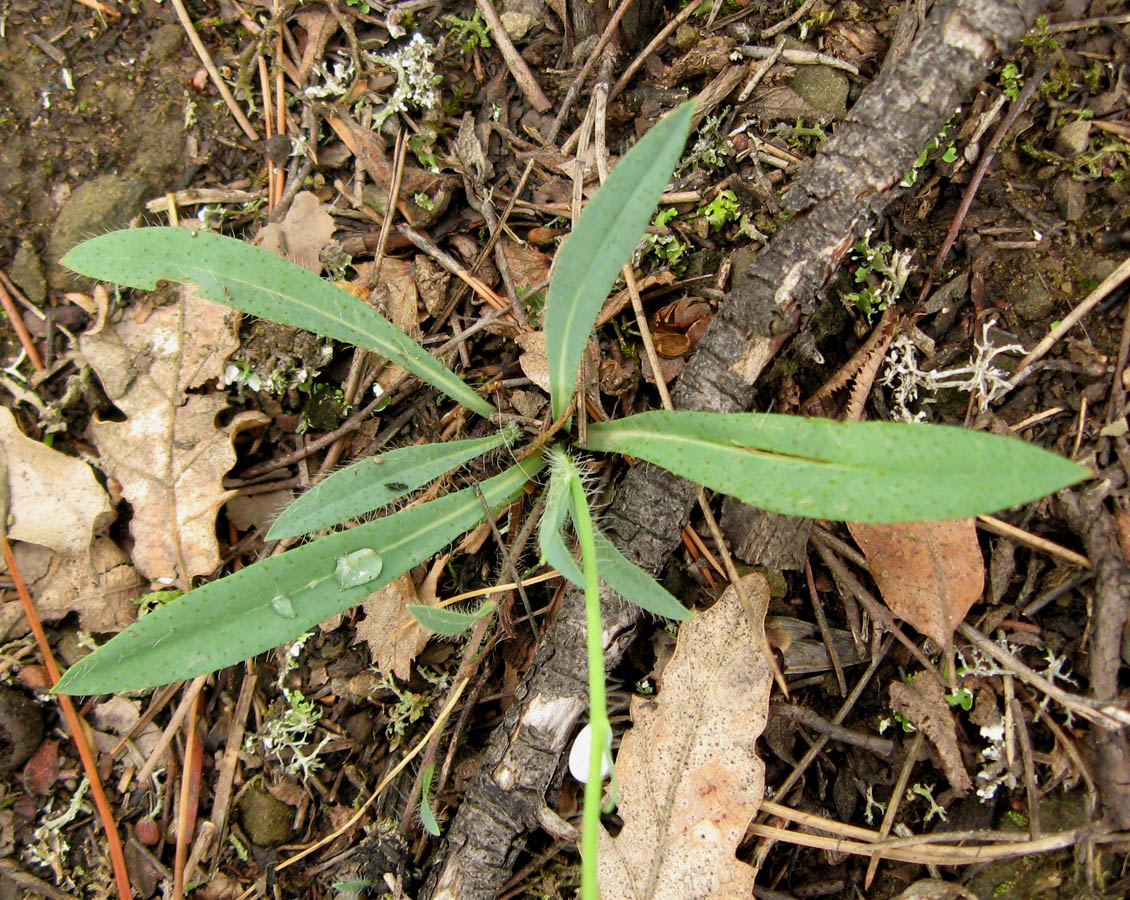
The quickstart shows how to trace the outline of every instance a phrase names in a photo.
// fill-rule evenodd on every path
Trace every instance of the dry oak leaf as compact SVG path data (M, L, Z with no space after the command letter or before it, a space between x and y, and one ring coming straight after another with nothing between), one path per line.
M405 573L370 595L361 605L364 618L359 621L356 628L356 642L364 641L368 645L374 667L382 673L391 673L401 680L407 680L411 674L411 663L427 644L430 634L424 631L406 610L407 605L417 603L416 589L410 573Z
M440 554L418 588L409 573L405 573L386 586L370 594L362 604L363 618L357 623L355 644L363 641L368 645L375 669L383 673L393 673L398 679L407 680L411 674L411 664L427 644L432 634L423 628L407 609L408 604L437 605L436 591L439 579L444 571L451 554Z
M742 578L757 613L753 623L731 585L714 606L681 626L675 651L663 673L661 690L655 699L634 697L631 709L633 727L626 733L616 760L622 830L616 838L601 832L599 854L599 885L603 896L620 900L744 900L752 895L755 870L734 855L764 795L764 765L756 754L756 742L766 723L772 675L758 648L754 629L762 629L770 592L765 578L753 573Z
M949 645L955 628L962 622L971 606L979 599L984 587L984 564L973 518L953 520L880 525L847 523L851 534L866 556L870 570L888 607L900 618L934 641L941 649Z
M928 738L936 749L945 774L953 789L959 794L966 794L973 786L963 762L958 742L956 721L945 697L944 687L930 672L921 672L908 683L893 682L888 686L892 710L905 718Z
M195 296L189 286L180 286L178 301L160 308L141 323L131 315L99 334L80 337L80 351L100 378L108 396L127 418L125 422L95 421L90 425L107 474L117 479L133 509L130 531L134 540L133 561L147 579L190 577L211 573L221 561L215 530L215 514L233 493L222 488L222 477L236 461L232 440L244 428L268 421L260 412L241 413L225 428L216 428L216 416L228 406L225 394L190 395L185 392L219 376L227 356L237 347L233 329L233 311Z
M88 464L82 460L68 456L22 434L11 411L0 407L0 449L6 462L9 497L9 517L8 536L12 539L48 547L70 557L84 553L91 544L94 532L114 517L108 496Z

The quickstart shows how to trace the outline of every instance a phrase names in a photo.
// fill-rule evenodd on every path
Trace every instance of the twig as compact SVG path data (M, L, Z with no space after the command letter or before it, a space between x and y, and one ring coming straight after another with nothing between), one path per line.
M488 0L476 0L477 7L482 14L497 44L506 64L526 99L539 114L543 114L553 106L542 91L536 79L510 39L492 3Z
M979 515L976 520L983 528L1000 536L1012 539L1035 550L1045 553L1066 563L1088 570L1092 569L1091 561L1086 557L1063 546L1014 526L1005 521L989 515Z
M144 783L158 766L189 709L203 687L208 675L201 675L196 677L186 690L181 702L173 713L169 722L145 764L139 772L137 777L139 783Z
M815 0L805 0L790 16L774 25L762 30L761 35L764 39L772 38L791 27L791 26L802 19L815 4Z
M982 831L955 833L943 832L882 841L854 841L794 831L761 824L752 824L747 831L752 834L801 846L855 854L869 857L879 851L886 859L928 865L964 865L1042 853L1073 846L1077 842L1090 838L1105 843L1119 843L1126 840L1130 835L1107 831L1103 825L1089 825L1057 833L1037 840L1010 840L1008 833ZM991 836L999 841L986 846L969 846L941 843L945 840L985 840ZM772 809L774 814L783 816L788 809L766 800L762 805L763 810ZM843 826L825 818L824 825L816 826L806 821L807 827L817 827L834 832ZM875 832L868 832L871 837L877 836Z
M404 223L397 228L410 242L434 259L449 272L457 277L470 287L495 309L500 310L508 304L490 288L473 275L453 257L438 247L425 236Z
M698 8L698 4L689 4L683 9L661 29L642 51L636 56L613 86L609 95L609 100L614 99L623 91L639 69L651 55L664 45L668 37L693 16ZM625 1L621 6L627 6Z
M121 13L98 0L76 0L81 4L91 9L115 19L121 19Z
M183 0L172 0L175 11L192 45L225 103L242 130L249 139L256 142L260 140L259 135L235 100L214 63L209 52L201 40L184 5Z
M465 678L456 684L447 701L429 730L421 739L389 772L380 782L369 797L350 819L326 836L300 852L278 864L275 871L280 871L292 865L346 833L358 823L384 789L427 745L435 734L441 732L446 722L470 680Z
M10 859L0 859L0 874L24 889L52 900L79 900L75 896L62 891L45 881L23 870Z
M38 371L42 371L45 367L32 338L27 330L11 296L3 282L0 280L0 303L20 341L22 346L34 368Z
M232 717L224 753L220 763L215 785L213 804L209 820L215 825L217 838L223 840L224 833L239 754L243 744L247 718L256 687L257 677L254 661L249 661ZM213 870L219 861L218 857L213 864Z
M185 742L184 763L181 775L181 783L177 817L177 830L174 863L173 900L183 900L184 892L185 864L187 859L188 841L188 833L193 805L191 801L193 792L192 785L196 739L197 693L188 706Z
M771 53L764 58L755 68L749 79L742 89L739 95L739 102L745 101L781 56L785 49L786 39L782 37L776 41ZM753 158L760 164L759 157L755 154Z
M781 715L835 740L867 750L883 757L890 758L894 753L895 743L884 738L858 732L829 721L811 709L794 704L781 701L773 701L770 707L771 713Z
M858 701L892 645L894 639L888 638L873 657L868 667L832 719L832 723L838 725L842 723ZM785 798L807 769L823 751L830 738L827 734L822 734L808 749L789 775L775 791L775 796ZM755 869L760 869L773 845L775 840L763 840L758 847L754 863ZM758 817L777 814L763 801Z
M1130 276L1130 257L1128 257L1109 275L1081 302L1048 333L1018 364L1015 375L1011 381L1012 388L1016 386L1030 374L1032 365L1039 360L1069 331L1101 302L1104 298L1122 285Z
M858 600L866 607L869 613L875 621L882 624L939 682L944 683L935 666L919 647L902 632L892 613L871 594L836 554L832 547L822 539L820 535L813 533L813 542L825 563L833 572L837 579L841 580Z
M995 154L996 149L1022 112L1027 106L1038 87L1058 58L1057 53L1041 63L1026 83L982 153L966 187L957 211L935 259L933 267L935 271L940 271L958 235L981 182Z
M816 588L810 560L806 554L805 565L805 571L806 583L808 587L815 617L831 663L840 691L840 696L846 696L847 692L846 679L824 611L823 604Z
M1108 16L1091 18L1053 24L1046 26L1046 33L1054 34L1112 25L1124 24L1130 21L1130 13Z
M1040 794L1037 787L1031 740L1019 699L1013 696L1010 703L1013 721L1019 740L1024 771L1028 810L1030 837L1035 840L1041 837L1039 806Z
M776 47L762 47L754 45L744 45L739 48L742 54L752 59L763 59L773 57L783 58L786 62L796 65L821 65L842 70L854 75L860 74L857 66L830 55L814 51L784 48L780 50Z
M268 70L265 57L260 54L257 59L258 71L263 104L264 132L265 141L269 143L274 135L273 120L273 103ZM274 211L276 203L276 178L277 170L269 153L265 153L267 168L267 190L268 212Z
M1070 693L1063 690L1021 662L1017 658L967 623L961 623L956 630L979 649L991 657L1004 668L1011 672L1031 687L1042 692L1076 714L1107 729L1115 730L1130 724L1130 712L1116 705L1114 701L1095 700Z
M882 820L878 835L878 842L885 841L889 835L904 797L911 773L921 751L924 738L920 730L915 735L902 765ZM883 854L877 852L872 855L867 868L864 881L864 891L869 891L876 871Z

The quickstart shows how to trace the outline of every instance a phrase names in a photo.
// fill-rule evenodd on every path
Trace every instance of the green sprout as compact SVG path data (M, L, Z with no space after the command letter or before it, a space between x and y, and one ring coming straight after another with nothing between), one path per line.
M711 230L715 232L719 231L727 224L738 220L740 211L737 197L732 190L726 189L718 192L711 202L698 210L699 214L705 217L710 224Z
M871 229L855 244L853 255L858 261L854 276L855 283L862 285L860 289L846 294L844 299L853 304L869 318L892 305L902 293L911 270L911 253L907 251L895 251L887 241L871 245Z
M450 26L449 36L453 42L459 46L462 53L466 54L477 48L488 49L492 46L487 25L483 19L481 11L476 9L470 18L462 18L456 15L446 15L443 20Z

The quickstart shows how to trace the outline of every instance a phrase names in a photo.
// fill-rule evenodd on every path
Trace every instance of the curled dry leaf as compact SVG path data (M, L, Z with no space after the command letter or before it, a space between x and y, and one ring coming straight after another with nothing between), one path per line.
M905 718L928 738L937 750L945 775L955 791L960 794L966 794L973 786L963 763L958 743L956 723L952 711L946 701L943 687L930 672L921 672L908 683L894 682L889 685L889 692L892 709Z
M9 517L8 536L12 539L45 546L70 557L85 552L92 542L94 531L112 520L113 514L109 499L87 463L54 450L22 434L11 411L0 407L0 447L6 460L9 497Z
M260 246L317 274L321 273L323 266L319 255L333 237L335 227L333 219L326 208L312 192L303 191L296 195L288 212L283 221L266 225L259 233L257 242Z
M126 422L94 421L91 427L106 473L117 479L134 512L130 527L135 543L132 560L146 578L187 578L212 572L220 562L215 530L215 514L232 493L222 489L222 477L236 461L232 441L241 429L268 421L260 412L240 413L226 428L216 428L216 416L227 407L226 395L190 395L185 392L219 376L228 355L236 348L231 310L195 296L189 287L181 285L177 301L154 311L143 323L127 314L122 321L98 334L80 337L80 350L101 380L108 396L126 416Z
M658 697L632 699L633 728L625 735L616 762L623 829L615 839L602 831L600 842L599 878L602 895L619 900L732 900L751 897L755 870L734 855L764 796L764 766L756 754L756 742L766 723L772 675L759 651L754 629L761 629L769 598L768 585L760 575L745 575L744 584L755 605L757 621L752 623L732 585L712 608L681 625L676 650L664 672Z
M954 520L880 525L849 523L851 534L867 557L870 570L888 607L899 617L944 648L950 644L953 632L982 593L984 585L984 565L973 518Z

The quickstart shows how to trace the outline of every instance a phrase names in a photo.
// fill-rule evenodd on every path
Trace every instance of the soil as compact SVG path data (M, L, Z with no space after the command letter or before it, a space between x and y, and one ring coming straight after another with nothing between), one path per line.
M506 299L517 285L524 314L536 319L557 238L569 227L574 149L562 150L600 76L607 86L679 7L641 3L620 32L621 55L604 74L597 65L560 134L549 137L553 114L589 56L608 10L588 3L563 30L558 4L505 2L504 19L554 108L535 111L469 4L283 4L288 62L309 74L300 86L287 74L289 137L316 143L316 161L294 144L250 141L217 95L170 4L141 0L112 17L70 0L0 2L0 173L0 266L33 308L18 313L43 353L47 375L31 376L9 318L0 322L0 354L40 403L9 387L6 400L24 432L99 467L90 421L120 418L68 337L103 325L91 285L58 263L83 238L139 224L167 224L165 196L195 188L254 198L224 206L223 231L251 240L268 219L265 153L333 214L334 237L314 263L429 346L474 324L488 308L393 227L380 285L358 276L379 244L399 124L409 138L399 214ZM883 284L861 247L910 252L913 266L896 303L920 370L961 368L988 344L1005 379L1023 356L1126 258L1130 243L1129 24L1114 0L1064 0L970 93L907 180L912 183L844 245L853 246L756 384L756 409L796 413L862 345L878 321L848 295ZM193 896L429 896L449 846L420 827L416 772L401 773L356 825L349 820L395 763L422 738L447 697L462 657L459 643L430 641L411 659L378 671L373 612L354 609L314 631L294 658L284 649L213 675L197 708L197 830L220 817L220 840L204 845ZM1130 580L1130 451L1126 439L1128 302L1120 284L1052 349L1020 387L979 408L976 395L949 385L903 409L892 378L867 392L866 419L911 415L1025 438L1096 468L1096 483L1000 515L1013 525L1090 560L1087 571L1061 553L982 530L986 591L965 620L1006 638L1032 669L1063 665L1057 684L1086 698L1098 691L1096 629L1105 630L1110 703L1125 697L1128 654L1108 613ZM666 207L678 214L651 229L650 247L636 261L646 306L667 381L678 376L741 273L792 216L778 201L822 143L843 126L898 35L895 10L847 0L817 4L786 32L788 49L820 50L857 68L776 63L750 98L738 99L748 75L733 81L703 121ZM229 397L221 427L246 411L268 423L235 436L239 460L222 485L239 495L217 518L221 576L276 551L265 539L271 511L334 467L399 446L485 434L432 391L388 369L367 379L361 353L249 316L224 376L194 390ZM1025 723L991 801L951 791L934 747L925 742L896 830L1017 830L1034 837L1093 823L1077 857L1068 848L975 866L933 867L944 880L982 900L1128 895L1124 855L1090 837L1130 826L1112 787L1129 768L1125 730L1104 737L1011 674L983 671L967 680L978 704L956 719L966 768L988 767L985 709L1009 697ZM107 840L79 788L82 770L19 608L12 576L4 576L0 757L0 896L109 897L113 882ZM741 566L765 572L772 588L770 636L789 677L792 702L831 720L842 694L817 633L809 588L820 595L852 684L887 632L862 613L850 587L813 552L811 522L774 520L718 497L715 507ZM105 697L87 701L100 772L122 835L136 897L170 893L185 738L177 737L147 784L131 781L178 705L161 689L117 699L154 713L123 755ZM617 157L663 113L745 62L741 46L774 44L761 31L790 14L783 4L726 2L684 24L607 107L607 148ZM459 714L433 802L446 836L460 807L480 803L485 765L543 657L521 603L512 594ZM782 804L857 827L876 828L914 738L889 732L890 757L833 740ZM538 376L514 339L518 326L498 321L449 354L464 377L524 424L548 415ZM577 897L580 861L574 844L526 821L498 841L499 896ZM860 897L868 858L781 842L760 861L756 897ZM660 406L629 307L600 329L597 409L619 415ZM256 29L270 22L266 4L189 3L190 17L229 83L250 71ZM377 56L406 45L414 29L436 44L438 107L372 122L396 80ZM484 530L412 576L420 593L444 598L499 581L499 548ZM660 685L673 634L647 620L610 676L617 737L628 724L629 695ZM689 606L708 608L726 582L688 538L659 576ZM758 747L774 791L821 732L774 712ZM890 714L887 689L919 665L897 644L842 725L867 736ZM934 261L981 158L1024 81L1048 61L1050 69L999 143L947 259ZM72 614L47 623L54 651L69 665L109 634L89 635ZM536 800L577 825L581 792L555 755L550 790ZM536 163L502 250L475 266L527 161ZM928 871L910 862L883 861L867 897L896 898ZM294 714L297 696L318 722L278 751L263 741L270 725ZM345 100L297 88L327 84L353 62L355 41L367 71ZM132 510L114 480L101 476L117 508L107 536L129 555ZM172 293L112 296L108 320L144 316ZM530 603L548 621L564 607L558 579L530 587ZM340 828L344 833L300 866L275 870L280 861ZM736 209L715 227L705 210L724 190ZM620 471L601 470L599 490L623 489ZM762 847L751 835L736 854L749 863ZM697 512L689 525L710 545L709 530ZM518 534L524 509L513 509L506 536ZM533 550L518 560L526 576L537 566ZM298 753L314 750L317 762L304 772ZM771 142L755 168L748 153ZM490 459L469 475L495 474Z

